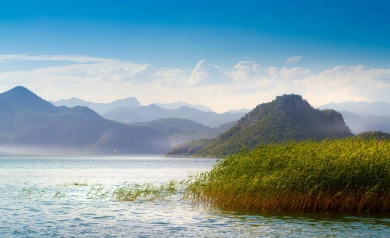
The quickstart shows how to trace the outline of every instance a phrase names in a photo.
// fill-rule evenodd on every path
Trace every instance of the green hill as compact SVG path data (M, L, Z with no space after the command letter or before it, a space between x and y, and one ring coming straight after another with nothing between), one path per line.
M358 138L360 138L364 140L376 139L377 140L390 140L390 134L380 131L370 131L372 132L367 132L361 133L355 136Z
M297 141L309 139L321 140L327 138L341 138L353 135L350 130L346 125L341 114L333 110L322 110L315 109L299 95L285 95L276 97L272 102L260 104L249 113L239 120L237 124L216 139L188 142L173 149L167 156L179 156L210 157L223 156L239 152L242 148L252 149L259 145L273 143L285 142L293 140Z

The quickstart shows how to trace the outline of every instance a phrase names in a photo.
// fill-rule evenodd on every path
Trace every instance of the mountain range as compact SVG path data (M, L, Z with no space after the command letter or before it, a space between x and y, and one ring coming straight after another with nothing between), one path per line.
M140 106L131 98L116 101L107 105L90 103L90 105L106 110L110 107L132 104L138 107L132 108L134 112L143 116L139 123L124 123L106 119L86 106L75 106L71 108L64 106L55 106L51 103L46 101L24 87L19 86L0 94L0 154L17 156L24 155L58 156L81 155L95 155L102 156L111 155L116 150L118 155L163 155L175 146L183 142L203 138L214 138L234 125L237 119L237 114L226 113L235 121L226 123L218 127L213 128L191 120L169 117L174 112L179 113L180 111L189 112L196 118L207 117L204 115L210 115L209 123L214 120L214 125L221 124L225 122L220 120L217 113L200 111L196 109L185 107L178 109L163 109L155 105L145 106ZM122 109L126 112L131 109L127 107L120 107L113 111L121 111ZM72 102L78 104L84 102L76 99Z
M214 112L208 107L201 105L196 105L183 102L178 102L165 104L159 103L153 104L146 106L142 106L135 97L129 97L129 98L117 100L110 103L99 103L87 102L77 98L73 98L65 100L53 101L52 103L57 106L75 107L76 106L85 106L95 111L103 117L103 118L124 123L146 122L166 118L175 118L186 119L201 123L209 127L218 127L225 123L236 121L249 111L244 109L219 114Z
M178 109L162 109L156 105L152 104L148 106L142 106L134 108L128 108L124 107L118 108L106 113L102 114L103 117L110 120L119 121L125 123L144 122L156 120L163 118L177 118L191 120L195 122L200 123L209 127L218 127L225 123L229 122L236 121L246 114L242 112L232 113L228 112L219 114L214 112L207 112L201 111L197 109L183 106Z
M99 114L102 114L115 109L118 108L123 107L132 108L141 106L141 105L137 99L133 97L129 97L124 99L117 100L110 103L98 103L85 101L81 99L73 97L74 98L60 100L58 101L51 101L52 104L56 106L65 106L71 108L77 106L84 106L89 108L93 110Z
M278 97L273 102L260 104L256 108L249 112L245 109L220 114L210 111L206 112L186 106L182 103L169 105L177 109L165 109L153 104L148 106L141 106L135 98L129 98L115 101L108 104L97 104L89 102L91 107L98 107L102 115L85 106L75 106L71 108L64 106L54 106L51 102L46 101L24 87L19 86L0 94L0 155L37 155L48 156L91 155L105 156L110 155L116 150L118 155L163 155L170 151L169 156L212 156L223 155L236 152L244 148L250 149L258 145L293 140L333 138L338 138L352 135L348 125L355 134L368 131L377 131L390 132L390 118L384 115L370 115L353 113L348 111L322 110L312 108L300 95L285 95ZM84 102L74 98L73 103L80 104ZM105 109L110 111L102 113Z
M128 108L133 108L141 106L140 102L134 97L130 97L123 99L116 100L112 102L108 103L98 103L85 101L78 98L74 97L69 99L64 99L56 101L50 101L53 105L58 106L74 107L77 106L84 106L88 107L93 110L99 114L103 114L112 110L123 107ZM206 106L198 104L192 104L184 102L180 102L166 103L167 104L159 103L155 103L155 105L163 109L178 109L184 106L196 109L201 111L208 112L212 112L212 109Z
M78 106L73 108L61 107L57 107L44 100L24 87L19 86L0 94L0 148L1 154L20 155L48 155L52 156L87 155L111 155L115 149L119 154L126 155L153 154L160 155L166 153L172 147L168 137L162 133L149 127L129 125L104 119L94 111L86 107L82 107Z

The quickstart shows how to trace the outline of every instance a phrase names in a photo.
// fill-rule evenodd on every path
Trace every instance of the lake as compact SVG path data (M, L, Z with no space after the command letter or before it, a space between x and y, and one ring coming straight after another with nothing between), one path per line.
M164 200L138 200L134 202L116 201L110 194L115 188L126 183L150 183L159 184L174 180L180 181L195 173L209 170L216 159L198 159L132 158L110 157L112 158L0 158L0 237L162 237L184 236L189 237L265 237L269 236L292 237L321 237L325 236L338 237L344 236L357 237L388 237L390 233L390 215L385 216L371 215L353 216L349 215L251 214L194 207L181 201L181 193Z

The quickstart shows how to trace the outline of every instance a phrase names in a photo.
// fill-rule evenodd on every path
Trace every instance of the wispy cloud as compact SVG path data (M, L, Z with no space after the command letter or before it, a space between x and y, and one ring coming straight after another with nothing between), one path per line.
M298 63L300 60L304 58L304 56L292 56L294 57L290 57L285 61L290 64L294 63Z
M117 62L120 60L112 59L102 58L86 56L74 55L33 55L25 54L17 55L10 54L6 55L0 55L0 63L7 62L29 61L65 61L79 63L87 63L108 62Z
M201 60L194 69L191 74L188 80L188 83L192 85L203 85L224 84L228 83L232 80L231 79L229 75L221 71L221 70L218 66L208 63L204 60Z
M242 61L240 62L234 66L234 70L231 73L231 74L236 81L251 80L253 80L261 76L261 73L260 66L253 61Z
M279 74L284 77L294 77L298 76L301 77L303 75L307 75L311 72L309 71L311 70L300 67L295 67L290 69L286 67L284 67L280 70Z

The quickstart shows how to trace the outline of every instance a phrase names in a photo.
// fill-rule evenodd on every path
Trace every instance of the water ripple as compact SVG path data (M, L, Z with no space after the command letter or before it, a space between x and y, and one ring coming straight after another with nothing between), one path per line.
M112 189L126 181L130 183L152 182L156 183L185 179L189 173L208 170L216 160L170 159L91 159L73 158L51 159L0 159L0 237L157 237L293 237L341 237L345 236L356 237L387 237L390 232L390 216L362 216L275 214L249 214L216 210L209 210L184 204L180 200L180 195L161 201L118 202L108 196L101 198L90 198L86 196L92 186L102 186L106 189ZM89 186L69 186L76 182Z

